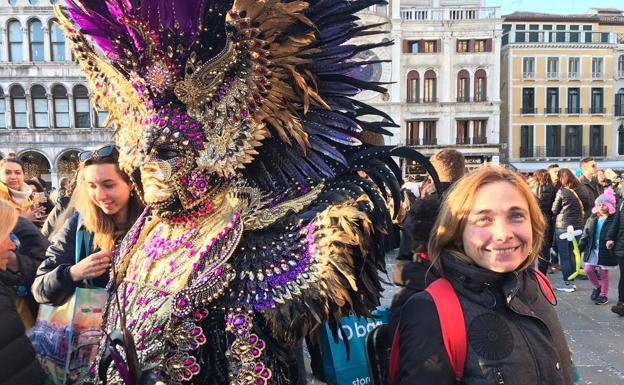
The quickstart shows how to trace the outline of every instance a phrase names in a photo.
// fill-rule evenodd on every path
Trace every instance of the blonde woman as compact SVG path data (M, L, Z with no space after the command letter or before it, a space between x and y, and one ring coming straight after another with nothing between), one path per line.
M547 379L549 384L572 385L569 350L557 316L547 297L553 294L551 290L544 292L532 267L540 250L545 224L535 197L526 183L518 174L497 166L485 166L464 177L452 187L444 201L430 237L428 251L435 271L448 280L459 300L465 323L454 327L466 327L467 350L462 377L457 380L443 341L438 312L429 293L423 292L414 295L402 308L398 330L400 342L397 378L398 385L431 384L441 385L486 383L535 384Z
M12 275L4 273L9 263L16 258L14 251L16 247L9 236L17 221L17 214L14 208L6 202L0 200L0 357L6 358L0 366L0 384L31 384L36 385L45 383L46 378L35 357L35 353L30 341L24 333L24 325L16 309L14 291L12 287L15 283L12 279Z
M115 243L122 238L142 211L142 206L134 193L132 184L128 176L120 170L117 163L119 154L114 145L107 145L92 151L85 151L79 154L80 164L78 182L71 205L75 211L51 237L51 244L46 253L47 258L39 267L32 289L35 299L40 303L59 305L64 303L73 293L76 287L85 287L88 280L91 286L105 287L108 281L108 269ZM84 239L91 239L86 246L76 244L76 236L79 231L83 231ZM80 261L75 264L75 255L76 247L80 247Z

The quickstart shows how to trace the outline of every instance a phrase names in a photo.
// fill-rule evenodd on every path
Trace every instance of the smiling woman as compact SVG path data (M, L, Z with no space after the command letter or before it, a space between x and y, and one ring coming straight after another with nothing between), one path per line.
M518 174L497 166L485 166L469 174L456 183L446 196L430 238L428 251L432 260L432 268L449 282L459 301L465 323L467 343L466 356L462 377L457 380L443 340L438 311L430 294L426 292L415 294L402 309L398 330L400 342L397 378L398 384L515 383L539 383L546 379L552 384L571 384L569 351L556 314L550 302L554 297L548 285L540 285L539 281L546 278L532 268L541 246L545 224L539 207L529 187ZM515 373L525 373L521 380Z

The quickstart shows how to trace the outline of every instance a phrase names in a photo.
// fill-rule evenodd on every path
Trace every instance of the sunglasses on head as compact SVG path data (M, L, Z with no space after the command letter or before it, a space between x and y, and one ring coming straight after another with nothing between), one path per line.
M80 152L78 156L80 162L84 162L89 160L93 160L101 158L105 158L110 157L114 155L117 155L117 151L116 146L111 144L112 145L107 145L102 147L95 150L88 150Z

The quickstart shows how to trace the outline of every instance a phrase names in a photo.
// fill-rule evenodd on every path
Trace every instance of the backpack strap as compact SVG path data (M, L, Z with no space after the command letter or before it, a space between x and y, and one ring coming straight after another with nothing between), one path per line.
M390 385L396 385L398 372L399 355L399 351L400 345L399 347L400 333L400 320L395 331L394 331L390 353L389 362L389 369Z
M467 339L465 323L462 309L459 300L455 291L448 280L444 278L439 278L430 284L425 290L432 298L437 310L441 328L443 342L455 374L456 381L459 383L463 376L463 374L467 351Z
M532 269L538 283L541 291L545 297L552 305L556 305L556 300L551 282L549 280L543 273L536 269Z

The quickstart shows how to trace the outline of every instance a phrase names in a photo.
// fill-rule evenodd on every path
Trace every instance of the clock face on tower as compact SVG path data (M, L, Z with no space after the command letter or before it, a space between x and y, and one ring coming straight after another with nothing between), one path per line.
M361 61L374 62L355 69L353 75L359 79L375 82L389 82L391 77L390 78L391 63L381 63L377 61L390 60L390 47L381 47L370 50L367 50L359 53L352 59L355 61ZM356 97L360 100L368 101L377 97L382 97L379 93L371 91L364 91Z

